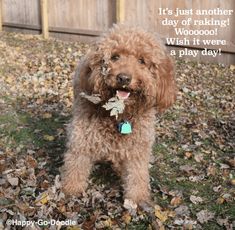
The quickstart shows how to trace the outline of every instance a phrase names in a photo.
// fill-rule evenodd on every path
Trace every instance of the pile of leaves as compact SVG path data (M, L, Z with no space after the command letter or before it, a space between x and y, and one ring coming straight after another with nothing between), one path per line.
M179 90L177 101L169 111L162 115L157 117L156 126L156 142L153 148L153 154L150 165L151 189L154 209L152 215L147 212L137 209L131 201L123 200L121 183L120 179L107 164L100 164L96 165L90 178L88 190L83 196L67 198L61 191L60 176L60 167L63 162L63 154L65 150L66 136L66 125L71 117L72 95L71 78L77 64L89 47L83 44L53 40L43 40L40 36L9 33L0 33L0 186L0 229L128 229L233 229L235 225L235 210L234 199L235 175L234 134L235 126L234 105L235 65L226 66L217 64L205 64L176 60L176 77ZM32 221L34 226L27 226L27 221ZM61 221L55 224L50 220Z

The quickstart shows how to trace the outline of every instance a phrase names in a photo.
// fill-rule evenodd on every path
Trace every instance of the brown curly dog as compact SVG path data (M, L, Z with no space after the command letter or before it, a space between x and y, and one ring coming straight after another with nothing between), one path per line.
M155 138L155 116L157 112L161 112L168 108L175 101L176 95L176 89L173 64L161 42L152 35L140 29L127 28L123 26L116 25L94 45L85 57L81 61L75 74L74 85L74 102L73 117L68 129L68 138L67 151L64 158L64 166L62 174L62 186L66 194L77 195L84 192L87 186L87 181L93 164L98 161L105 161L112 162L114 168L120 174L123 181L124 193L125 199L129 199L139 205L150 201L149 176L148 168L151 151ZM109 101L112 97L116 98L124 104L124 112L118 112L117 118L110 115L110 111L105 109L103 105ZM100 102L96 103L81 96L81 92L87 95L99 95Z

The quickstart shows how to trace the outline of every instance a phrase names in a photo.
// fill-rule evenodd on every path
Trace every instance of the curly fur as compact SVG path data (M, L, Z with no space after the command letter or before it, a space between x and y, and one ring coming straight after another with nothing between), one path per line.
M95 44L80 63L74 77L74 103L73 118L68 128L68 138L67 151L65 155L62 177L63 188L66 194L77 195L84 192L87 186L87 181L93 164L98 161L102 160L112 162L113 166L122 177L124 190L124 195L126 199L130 199L138 204L149 201L150 197L149 188L149 177L148 166L151 149L155 139L155 132L154 125L156 112L161 112L170 107L175 100L176 96L176 90L173 65L163 46L155 36L140 29L132 28L128 28L116 25ZM117 75L121 73L131 76L131 83L124 89L129 91L130 95L128 99L124 101L125 105L124 113L119 116L117 121L114 117L110 117L109 112L102 108L102 105L115 95L116 90L121 88L117 82ZM133 127L133 132L128 135L120 134L117 129L117 123L123 119L130 121ZM89 101L79 95L82 91L90 95L99 93L103 103L96 105Z

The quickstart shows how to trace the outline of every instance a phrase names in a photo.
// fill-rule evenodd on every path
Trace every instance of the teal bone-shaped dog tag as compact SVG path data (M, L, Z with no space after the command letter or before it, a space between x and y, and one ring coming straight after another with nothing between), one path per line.
M118 131L122 134L128 134L132 133L132 127L130 122L126 121L123 121L119 123L118 126Z

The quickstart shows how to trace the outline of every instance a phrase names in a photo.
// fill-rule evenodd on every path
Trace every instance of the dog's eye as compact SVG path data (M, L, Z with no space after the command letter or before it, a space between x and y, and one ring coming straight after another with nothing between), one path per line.
M114 62L120 59L120 56L117 54L115 54L111 56L111 60Z
M139 63L144 65L145 64L145 60L142 58L138 59L138 61Z

